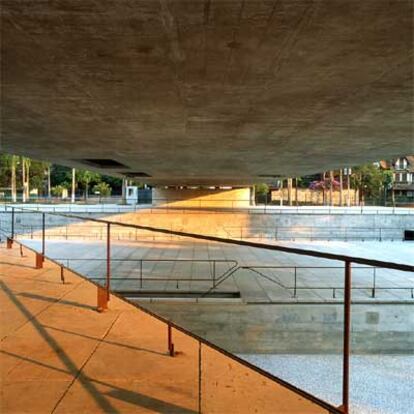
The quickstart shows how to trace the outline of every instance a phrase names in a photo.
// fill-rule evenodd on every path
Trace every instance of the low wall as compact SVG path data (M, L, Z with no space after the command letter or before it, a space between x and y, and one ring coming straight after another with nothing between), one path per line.
M251 204L251 188L239 188L226 190L192 189L175 189L153 188L152 200L154 205L160 206L209 208L214 207L249 207Z
M303 354L342 353L343 314L343 305L317 305L295 304L260 305L207 304L145 303L145 307L164 316L233 353L258 353ZM404 305L352 305L352 352L360 354L414 354L414 305Z
M414 229L414 215L398 214L371 214L367 215L331 214L249 214L241 212L218 212L195 209L182 210L178 211L162 209L144 209L139 211L120 214L97 213L81 214L86 218L90 217L173 230L240 239L307 240L403 240L404 229ZM86 223L76 220L69 219L56 215L46 214L46 228L52 229L55 234L59 230L62 235L72 234L72 238L77 234L85 233L85 237L100 238L105 232L104 225L90 222ZM41 230L42 213L17 213L16 218L16 230L22 230L26 233ZM120 240L136 239L140 232L132 232L128 229L114 226L112 234ZM0 213L0 229L7 231L10 227L10 213ZM158 238L171 238L159 233L151 233ZM147 237L150 232L144 232Z
M173 212L162 210L140 210L142 211L111 216L112 220L142 225L203 234L241 239L256 238L264 238L284 240L308 239L333 240L402 240L404 229L414 228L414 215L394 215L386 214L382 215L314 214L285 214L281 215L263 214L248 214L241 212L210 212L201 210Z

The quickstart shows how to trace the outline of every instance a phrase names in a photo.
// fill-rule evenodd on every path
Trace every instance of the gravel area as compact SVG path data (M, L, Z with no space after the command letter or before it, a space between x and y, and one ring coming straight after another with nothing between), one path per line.
M414 414L414 355L372 355L366 356L359 355L351 357L351 414ZM342 358L338 355L265 355L244 354L239 356L275 375L335 405L340 405L341 397L341 378Z

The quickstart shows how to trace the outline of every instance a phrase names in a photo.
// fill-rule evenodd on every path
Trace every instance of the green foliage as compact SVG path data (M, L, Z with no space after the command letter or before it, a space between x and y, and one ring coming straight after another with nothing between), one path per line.
M305 188L305 189L309 188L310 184L315 181L320 180L320 174L315 174L311 175L307 175L302 177L298 177L298 179L297 184L298 188Z
M107 197L111 195L112 189L108 183L104 182L100 182L93 187L93 193L99 193L100 196Z
M267 184L263 183L255 185L255 193L258 195L265 195L269 193L269 186Z
M61 184L65 182L67 183L71 183L72 177L72 169L68 167L57 165L52 165L51 168L51 182L52 186L60 185Z
M111 188L114 192L116 194L120 194L122 190L122 180L121 178L104 175L103 174L101 178L103 182L108 183Z
M76 179L85 189L90 183L95 182L100 182L101 178L100 174L87 170L76 170Z
M11 168L13 160L13 156L16 160L17 157L7 154L1 154L0 157L0 187L10 187L11 173Z
M86 199L88 197L88 193L89 187L91 183L96 183L100 182L101 178L100 174L91 171L85 170L76 170L76 179L78 183L80 183L84 191L84 195Z
M373 164L364 164L364 165L352 168L351 183L354 188L358 188L362 191L365 196L372 197L379 197L383 194L384 188L388 188L392 182L392 172L383 170L379 167Z
M41 161L29 160L30 164L26 160L26 165L30 165L29 175L30 175L30 187L39 189L39 193L45 193L47 182L47 170L49 163Z
M64 190L68 188L64 185L58 185L51 188L51 190L52 196L57 197L61 197L63 193Z

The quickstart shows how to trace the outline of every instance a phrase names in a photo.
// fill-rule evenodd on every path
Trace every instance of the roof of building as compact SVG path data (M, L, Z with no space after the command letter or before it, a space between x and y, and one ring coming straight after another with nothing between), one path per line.
M402 169L410 172L414 172L414 155L406 155L408 156L401 157L391 160L383 160L379 161L380 167L384 169L395 169L396 160L404 158L406 159L408 164L406 168Z

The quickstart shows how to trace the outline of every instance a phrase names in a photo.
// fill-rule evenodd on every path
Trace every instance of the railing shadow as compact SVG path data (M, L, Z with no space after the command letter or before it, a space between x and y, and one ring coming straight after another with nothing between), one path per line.
M59 302L59 304L67 305L90 310L96 311L96 307L94 306L89 305L63 299L55 298L42 295L34 294L33 293L22 292L15 295L31 299L39 300L52 303L56 303ZM98 337L94 339L98 340Z
M108 399L107 395L144 408L155 408L162 413L176 413L195 414L195 411L151 397L145 395L121 388L112 384L94 380L83 374L82 370L92 356L103 339L93 338L99 342L90 355L80 368L78 367L61 346L59 343L35 317L4 282L0 280L0 286L6 295L23 315L27 318L27 322L32 324L36 331L46 342L62 362L66 369L55 368L31 359L12 354L15 357L31 363L38 364L45 367L67 373L73 376L73 379L56 404L53 411L55 410L73 384L77 380L104 412L108 412L117 414L121 412L115 408ZM113 389L105 395L98 390L95 383L107 386ZM117 319L112 322L111 327L115 323ZM11 355L6 351L2 350L2 352Z
M101 340L103 343L120 347L137 351L150 353L165 357L169 356L168 355L167 353L164 353L152 350L146 348L136 347L131 345L119 343L119 342L108 340L104 339L106 340ZM95 340L99 340L99 338L67 330L47 325L44 325L45 328L76 336L81 337L87 339Z

